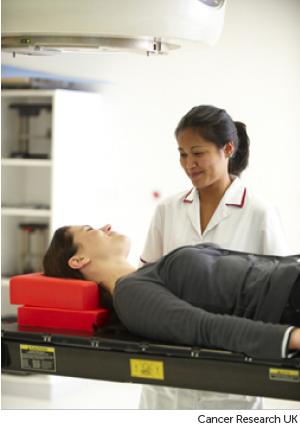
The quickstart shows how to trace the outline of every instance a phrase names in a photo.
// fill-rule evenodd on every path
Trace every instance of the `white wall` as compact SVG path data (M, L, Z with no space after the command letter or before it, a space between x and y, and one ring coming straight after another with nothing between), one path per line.
M99 200L103 201L103 213L99 218L99 225L110 221L115 228L130 235L133 241L132 262L136 262L142 248L150 218L157 202L153 197L153 191L159 191L164 195L187 188L190 184L180 167L173 132L180 118L193 106L207 103L225 108L235 119L246 123L251 141L250 166L243 177L249 188L274 202L280 211L288 240L293 253L300 252L300 169L299 127L300 123L300 87L299 83L300 69L300 2L296 0L228 0L224 29L219 41L213 48L197 52L173 53L165 57L151 57L129 54L71 54L57 57L39 58L19 56L15 58L7 54L2 54L2 63L67 75L83 76L94 79L110 80L114 84L98 87L103 99L105 115L99 115L99 128L103 143L103 155L106 160L106 171L95 174L95 182L99 184Z

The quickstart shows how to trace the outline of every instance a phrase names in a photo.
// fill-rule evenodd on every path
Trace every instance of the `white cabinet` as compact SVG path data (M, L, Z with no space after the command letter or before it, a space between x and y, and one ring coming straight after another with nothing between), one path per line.
M2 316L16 315L16 306L9 305L9 278L19 272L18 266L20 257L20 224L48 226L47 244L54 230L59 226L71 224L88 224L91 216L98 212L99 204L97 185L98 176L97 163L101 156L101 102L100 94L77 91L61 90L2 90L1 95L1 210L1 288ZM36 105L42 107L37 115L31 115L21 119L19 105L31 106ZM25 158L20 158L19 152L24 151L24 145L29 153Z

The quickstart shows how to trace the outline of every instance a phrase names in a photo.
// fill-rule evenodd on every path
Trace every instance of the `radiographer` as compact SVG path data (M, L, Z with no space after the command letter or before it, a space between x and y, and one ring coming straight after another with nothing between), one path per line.
M153 216L140 260L140 265L154 261L173 250L184 245L211 242L217 243L223 248L257 254L290 255L279 214L273 204L249 191L240 180L239 176L248 165L250 143L245 124L233 121L225 110L212 106L202 105L193 108L181 119L175 131L175 136L177 140L181 166L191 180L192 188L163 199L158 205ZM233 395L214 392L180 389L143 385L139 409L263 409L263 398Z

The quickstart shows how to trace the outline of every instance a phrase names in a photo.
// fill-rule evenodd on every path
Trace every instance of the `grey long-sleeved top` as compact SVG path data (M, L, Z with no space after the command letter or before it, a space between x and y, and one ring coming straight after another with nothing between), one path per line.
M147 264L133 273L118 280L114 292L114 303L117 314L125 326L133 333L149 338L182 345L195 345L208 348L215 348L244 353L250 357L278 359L282 357L282 343L284 335L289 326L278 324L289 297L290 291L300 272L299 256L282 257L255 255L221 249L217 244L208 243L178 248L155 262Z

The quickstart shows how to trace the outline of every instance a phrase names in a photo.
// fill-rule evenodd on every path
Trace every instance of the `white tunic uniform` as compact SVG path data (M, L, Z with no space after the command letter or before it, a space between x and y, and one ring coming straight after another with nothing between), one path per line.
M150 225L140 264L154 261L176 248L186 245L192 245L207 242L214 242L224 248L258 254L280 255L284 256L290 254L279 215L274 205L248 191L241 183L239 179L235 178L223 197L205 230L201 235L200 226L200 202L197 188L175 194L161 201L156 208L154 216ZM200 391L150 386L143 386L140 404L140 409L263 409L262 398L224 394L214 392Z

